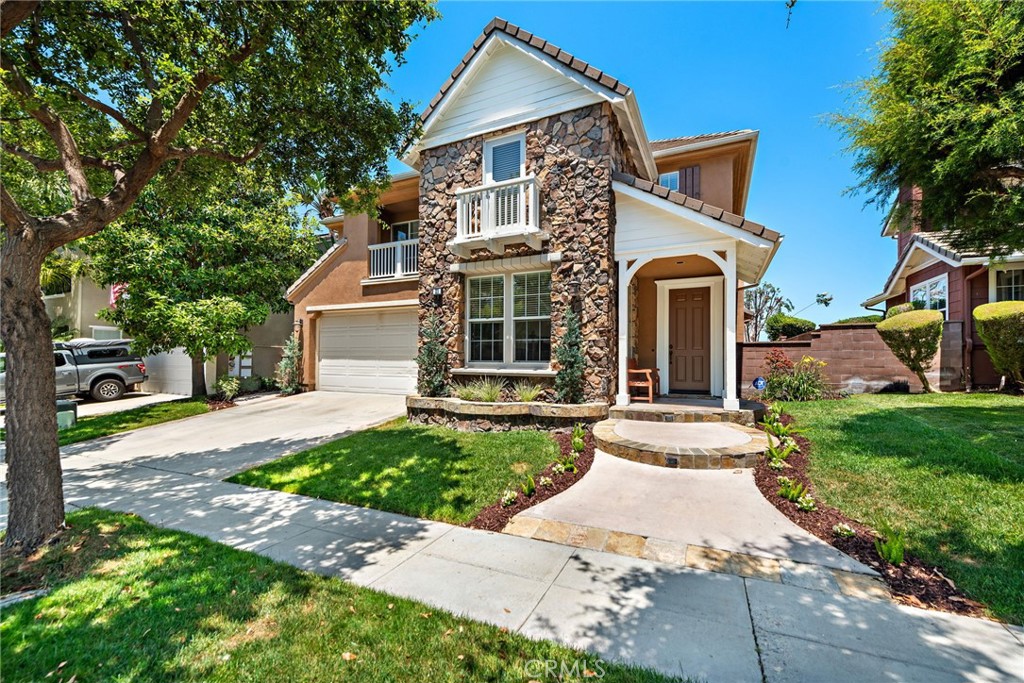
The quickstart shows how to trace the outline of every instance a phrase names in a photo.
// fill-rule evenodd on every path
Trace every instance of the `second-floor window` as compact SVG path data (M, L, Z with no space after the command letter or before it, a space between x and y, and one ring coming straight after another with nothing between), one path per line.
M418 239L419 235L419 220L412 220L410 221L398 222L391 225L392 241L403 241L407 240Z
M484 146L484 184L491 184L525 176L525 134L515 134L485 141Z
M995 289L996 301L1024 301L1024 268L1009 270L996 271L996 285Z
M700 199L700 165L694 165L669 173L663 173L659 175L659 185L686 195L696 199Z
M679 172L672 172L670 173L663 173L659 175L659 185L667 188L673 191L679 191Z
M910 302L917 302L925 309L941 311L944 317L948 317L947 313L948 303L948 281L946 275L941 275L911 287Z

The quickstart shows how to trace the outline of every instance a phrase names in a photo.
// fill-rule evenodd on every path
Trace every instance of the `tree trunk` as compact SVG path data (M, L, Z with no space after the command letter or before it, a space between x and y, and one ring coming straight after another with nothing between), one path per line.
M205 372L205 359L198 357L192 357L192 396L204 396L208 395Z
M922 389L923 393L937 393L934 389L930 384L927 378L925 373L922 371L917 371L917 375L922 384Z
M5 547L32 550L64 525L64 508L61 468L58 445L55 397L55 371L49 319L46 312L39 283L41 265L47 249L35 239L14 236L8 231L0 249L0 332L6 349L6 453L9 514Z

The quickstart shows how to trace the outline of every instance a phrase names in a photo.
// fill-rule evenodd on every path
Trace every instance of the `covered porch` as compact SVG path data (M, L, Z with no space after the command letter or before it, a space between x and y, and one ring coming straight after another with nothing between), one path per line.
M780 235L758 224L639 179L617 174L615 255L618 272L618 386L615 405L626 406L637 400L629 392L629 380L644 377L629 371L634 368L656 370L660 380L654 400L675 403L680 399L690 399L728 411L740 411L737 370L737 342L742 340L742 287L759 282L781 241Z

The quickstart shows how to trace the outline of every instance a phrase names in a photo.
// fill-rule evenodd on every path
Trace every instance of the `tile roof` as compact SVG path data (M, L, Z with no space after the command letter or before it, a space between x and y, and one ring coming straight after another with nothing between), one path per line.
M757 223L740 216L656 184L621 172L615 172L612 179L689 209L696 211L715 220L722 222L773 242L777 242L781 235L777 232Z
M710 133L662 139L651 140L650 144L652 151L657 152L685 145L700 143L755 132L750 129L741 129L738 130Z
M608 74L537 36L496 16L487 25L435 96L421 115L421 120L426 121L491 34L497 31L539 50L577 72L620 95L624 96L631 92L631 88Z

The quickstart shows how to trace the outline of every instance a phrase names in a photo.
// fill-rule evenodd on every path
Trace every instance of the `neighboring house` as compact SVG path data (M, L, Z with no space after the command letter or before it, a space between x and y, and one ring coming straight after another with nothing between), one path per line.
M107 340L124 338L121 329L98 317L99 312L113 305L115 297L111 287L101 287L88 277L76 277L65 292L49 294L43 297L47 313L55 325L66 326L73 336ZM243 377L255 375L272 377L282 353L283 346L293 327L292 313L271 314L264 324L249 330L248 335L253 344L253 350L248 354L231 358L224 354L207 364L207 385L212 389L217 377L226 374ZM149 379L142 387L144 391L187 395L191 394L191 360L182 350L145 357Z
M423 114L422 132L402 159L416 171L398 175L381 198L380 221L363 215L327 220L342 239L288 289L305 346L305 378L315 389L414 393L419 330L430 313L438 314L446 330L453 376L458 380L485 375L550 381L557 371L552 362L568 308L580 311L586 358L585 399L629 403L624 384L630 362L660 369L663 392L720 396L726 408L738 408L737 343L742 337L742 288L759 282L782 240L778 233L744 218L757 139L755 130L648 141L633 90L624 83L520 28L497 18L488 25Z
M869 308L884 305L885 311L897 304L914 301L923 307L941 311L946 320L940 363L943 367L943 390L997 385L1000 379L973 324L973 310L980 304L1007 300L1024 300L1024 253L1016 253L998 259L979 253L959 253L950 246L948 233L915 224L904 229L894 220L889 219L883 228L882 235L895 239L898 259L881 292L862 303ZM905 203L920 199L916 189L901 191L897 201Z

